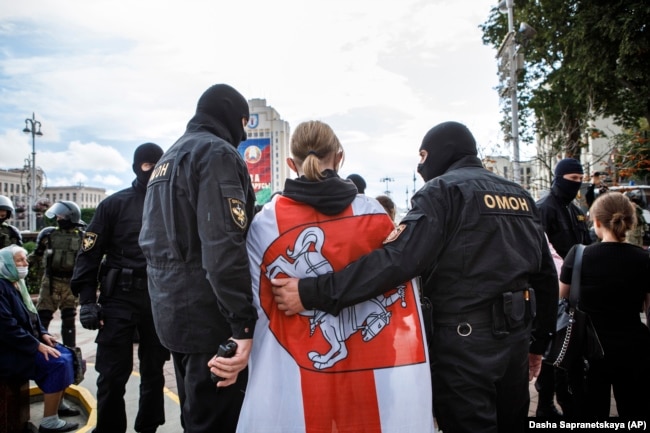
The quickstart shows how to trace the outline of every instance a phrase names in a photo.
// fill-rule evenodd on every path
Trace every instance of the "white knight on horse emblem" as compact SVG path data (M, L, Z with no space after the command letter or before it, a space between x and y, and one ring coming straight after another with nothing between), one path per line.
M363 342L370 341L389 325L392 314L387 308L392 305L398 300L401 300L401 307L406 308L405 293L405 285L397 286L397 291L387 296L381 295L377 297L343 309L337 317L318 310L304 311L299 314L309 317L310 327L310 336L314 335L316 328L320 328L322 336L330 346L330 350L323 354L311 350L307 355L316 369L321 370L329 368L348 356L346 340L360 329ZM292 249L287 248L286 257L281 255L266 267L265 275L269 280L275 278L279 273L298 278L313 277L334 271L330 263L321 252L325 239L325 233L318 227L311 226L305 229L298 235Z

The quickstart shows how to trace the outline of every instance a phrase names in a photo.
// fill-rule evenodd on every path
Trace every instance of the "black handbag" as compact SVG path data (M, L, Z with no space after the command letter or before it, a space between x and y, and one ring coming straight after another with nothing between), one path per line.
M74 347L64 346L71 351L73 356L74 384L77 385L83 381L85 375L86 369L86 360L83 358L81 350L79 347Z
M604 354L602 346L589 315L578 308L580 285L581 268L584 245L576 245L575 257L572 275L570 295L568 300L564 298L559 301L558 308L558 315L556 325L556 333L544 356L544 362L560 369L568 370L575 361L581 357L589 360L602 358Z

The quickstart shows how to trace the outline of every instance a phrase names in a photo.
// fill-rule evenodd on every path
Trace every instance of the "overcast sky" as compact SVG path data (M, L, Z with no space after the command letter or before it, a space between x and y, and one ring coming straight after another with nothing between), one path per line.
M150 140L167 150L181 134L193 114L198 96L213 83L229 83L248 99L264 98L292 128L303 120L317 119L331 124L347 152L341 175L357 172L368 181L367 195L378 195L389 189L398 206L406 207L406 188L411 194L420 141L429 128L448 119L465 123L474 133L483 154L509 154L502 144L498 95L494 89L498 82L495 50L482 45L479 24L485 21L494 3L484 0L250 0L243 2L212 0L154 1L76 0L3 0L0 15L0 168L22 167L32 151L31 135L23 133L24 120L34 112L44 135L36 138L36 164L44 169L49 187L81 183L114 192L129 185L134 176L131 165L134 148ZM379 180L384 178L395 179L387 184ZM416 190L423 183L417 175Z

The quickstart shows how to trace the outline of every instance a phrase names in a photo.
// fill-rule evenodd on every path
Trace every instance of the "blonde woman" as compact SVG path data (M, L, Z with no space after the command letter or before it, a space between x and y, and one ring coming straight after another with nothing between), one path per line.
M297 126L291 140L291 157L286 160L297 179L287 179L283 193L276 196L253 218L247 240L253 285L254 302L259 315L249 365L249 381L238 425L238 433L303 433L307 432L424 433L433 431L429 364L416 287L412 282L406 282L376 297L349 307L336 316L317 310L304 311L294 316L288 316L278 309L272 293L270 279L280 276L303 277L317 275L340 269L367 252L379 247L395 226L376 199L359 194L352 181L340 179L337 171L343 159L343 148L331 128L323 122L309 121Z

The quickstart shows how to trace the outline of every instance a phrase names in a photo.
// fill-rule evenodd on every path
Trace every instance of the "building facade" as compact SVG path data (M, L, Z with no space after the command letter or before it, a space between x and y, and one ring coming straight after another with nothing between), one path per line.
M96 208L101 201L107 197L106 190L103 188L89 187L80 184L75 186L68 186L46 187L42 197L48 202L52 204L57 201L65 200L74 202L81 208Z
M490 171L514 182L514 174L513 165L509 156L487 156L482 159L483 166ZM521 185L526 189L530 190L532 186L532 181L534 177L534 165L529 161L520 161L521 181Z
M613 155L617 152L614 137L622 132L621 128L615 125L610 118L599 118L590 122L583 138L584 145L581 149L581 153L579 158L584 170L584 182L583 193L586 189L593 174L597 172L606 173L605 183L617 183L616 168L613 161ZM550 139L537 138L537 155L535 159L534 174L531 191L538 198L551 188L555 166L562 159L566 157L564 153L553 149ZM578 200L584 202L584 198L579 193Z
M43 183L37 183L36 229L40 230L43 226L43 212L56 201L61 200L73 201L78 204L80 208L96 208L100 201L107 196L105 189L85 186L84 185L51 187L43 186ZM0 170L0 194L6 196L13 202L16 212L8 222L16 227L21 231L29 231L29 217L30 207L29 180L25 175L25 169ZM44 179L42 169L38 168L37 179Z
M250 110L250 118L246 128L248 138L238 146L238 150L246 162L257 199L257 204L263 204L269 201L272 194L283 189L285 179L291 175L285 159L290 156L290 130L288 122L282 120L278 112L273 107L268 106L265 99L252 99L248 101Z
M30 190L31 182L29 166L24 168L4 169L0 170L0 194L10 198L16 211L8 221L9 224L13 225L22 231L29 230L29 221L28 214L30 202ZM39 166L36 171L36 194L38 198L43 191L45 182L43 170ZM37 211L37 225L39 220Z

